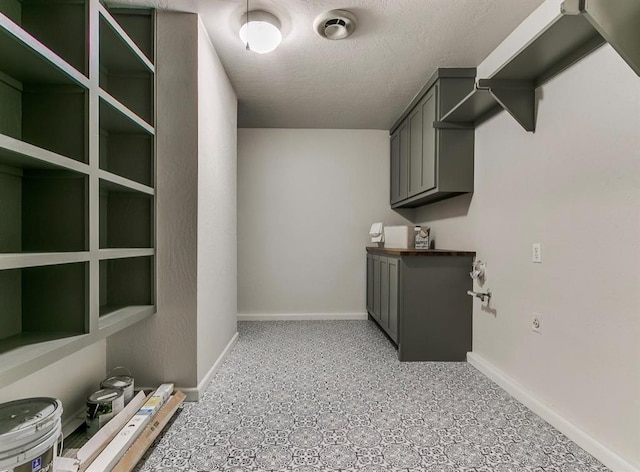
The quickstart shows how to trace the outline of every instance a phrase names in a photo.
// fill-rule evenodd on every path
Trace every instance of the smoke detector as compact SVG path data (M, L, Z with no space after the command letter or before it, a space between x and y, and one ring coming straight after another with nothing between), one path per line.
M354 15L348 11L344 10L331 10L319 15L314 22L314 29L318 35L326 39L333 40L340 40L345 38L352 34L356 26L356 19Z

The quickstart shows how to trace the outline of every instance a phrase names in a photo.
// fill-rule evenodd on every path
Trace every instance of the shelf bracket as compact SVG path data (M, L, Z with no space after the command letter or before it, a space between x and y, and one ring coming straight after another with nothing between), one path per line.
M535 86L533 82L523 80L479 79L476 86L480 90L485 90L489 91L496 101L527 131L531 132L535 131Z

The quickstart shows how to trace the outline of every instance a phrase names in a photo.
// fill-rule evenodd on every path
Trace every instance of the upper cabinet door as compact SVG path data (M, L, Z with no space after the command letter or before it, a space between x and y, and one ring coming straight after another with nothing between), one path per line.
M390 200L392 204L401 200L400 187L400 133L398 129L391 137L390 142Z
M437 121L437 115L438 85L436 84L427 94L418 107L421 111L422 117L421 142L422 153L421 160L420 177L421 183L419 191L425 191L430 190L436 187L436 168L437 142L437 134L432 122Z
M409 194L408 192L409 166L409 128L406 122L399 127L400 137L400 163L399 168L400 172L399 181L399 199L403 200L407 198Z
M423 150L422 135L423 121L422 108L418 105L408 117L410 146L409 147L409 195L413 195L419 192L422 187L422 158Z

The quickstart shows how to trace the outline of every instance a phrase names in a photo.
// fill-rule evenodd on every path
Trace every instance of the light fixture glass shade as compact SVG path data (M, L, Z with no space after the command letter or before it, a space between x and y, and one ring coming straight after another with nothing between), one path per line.
M261 54L267 53L275 50L282 40L282 35L280 31L280 23L276 17L264 11L252 11L248 13L249 21L246 21L246 15L244 16L242 26L239 32L240 38L246 47L248 42L248 49Z

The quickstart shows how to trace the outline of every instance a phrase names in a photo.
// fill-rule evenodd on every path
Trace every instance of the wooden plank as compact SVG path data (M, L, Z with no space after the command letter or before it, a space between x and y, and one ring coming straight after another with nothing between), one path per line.
M146 396L141 390L129 403L123 410L110 421L81 448L77 452L76 456L79 461L79 470L84 471L101 452L151 395L152 393Z
M114 468L113 472L131 472L147 450L173 416L186 397L183 392L177 391L161 409L155 417L154 421L146 427L140 436L136 440Z

